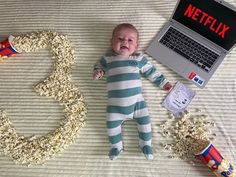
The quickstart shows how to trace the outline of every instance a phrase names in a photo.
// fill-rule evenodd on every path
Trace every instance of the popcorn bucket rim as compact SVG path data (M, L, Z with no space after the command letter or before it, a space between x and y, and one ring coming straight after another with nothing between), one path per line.
M197 156L198 156L202 154L212 145L213 146L212 142L210 141L209 140L209 144L201 151L198 153L193 154Z
M14 38L13 34L12 36L11 34L8 38L8 40L11 46L14 50L15 52L20 53L13 47L12 42Z

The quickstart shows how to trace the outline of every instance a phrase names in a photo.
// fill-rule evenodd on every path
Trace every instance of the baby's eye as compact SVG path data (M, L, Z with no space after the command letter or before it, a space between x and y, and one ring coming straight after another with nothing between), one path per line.
M123 38L119 37L117 38L121 41L123 41Z
M134 40L130 39L127 41L131 42Z

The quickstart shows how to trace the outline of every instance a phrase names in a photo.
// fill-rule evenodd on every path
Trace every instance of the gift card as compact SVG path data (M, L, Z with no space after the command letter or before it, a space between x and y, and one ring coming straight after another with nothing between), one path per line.
M195 91L192 90L186 86L182 83L181 82L177 82L173 89L170 92L164 100L162 104L163 108L164 106L165 108L176 116L178 116L183 112L185 111L187 107L190 103L194 97L195 95Z

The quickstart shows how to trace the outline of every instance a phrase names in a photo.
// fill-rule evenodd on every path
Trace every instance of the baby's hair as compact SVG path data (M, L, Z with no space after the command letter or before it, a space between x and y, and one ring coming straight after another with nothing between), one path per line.
M112 38L115 34L115 33L123 28L128 28L135 31L137 34L137 40L139 37L139 33L135 26L131 25L133 24L127 23L122 23L118 25L114 28L112 35Z

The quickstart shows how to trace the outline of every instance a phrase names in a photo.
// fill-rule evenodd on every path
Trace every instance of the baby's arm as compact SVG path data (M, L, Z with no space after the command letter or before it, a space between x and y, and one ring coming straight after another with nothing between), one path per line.
M94 66L93 74L93 78L94 80L98 80L102 78L104 76L107 65L106 61L104 57L102 57L102 59L97 62Z
M161 72L157 71L156 67L153 65L152 65L150 61L148 61L146 57L143 57L141 61L140 62L141 66L140 70L143 75L144 76L148 79L153 83L163 89L163 90L170 91L172 87L172 85Z

